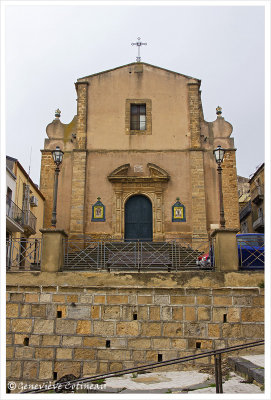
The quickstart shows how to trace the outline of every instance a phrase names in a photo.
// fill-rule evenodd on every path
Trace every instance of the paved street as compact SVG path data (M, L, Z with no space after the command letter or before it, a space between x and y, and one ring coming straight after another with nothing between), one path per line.
M130 374L122 377L110 378L106 379L106 391L125 393L180 393L193 394L216 393L214 376L208 373L201 373L197 371L183 371L161 372L155 372L140 374ZM223 393L233 394L236 393L259 394L263 392L259 386L253 383L247 383L244 378L231 371L227 376L223 376ZM252 355L243 357L251 362L260 368L264 368L264 355Z

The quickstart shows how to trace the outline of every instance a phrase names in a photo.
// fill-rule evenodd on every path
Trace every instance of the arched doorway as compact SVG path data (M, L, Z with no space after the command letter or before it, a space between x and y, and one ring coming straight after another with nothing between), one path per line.
M125 240L133 240L152 241L153 236L152 209L152 204L150 200L146 197L142 195L135 195L128 199L125 205Z

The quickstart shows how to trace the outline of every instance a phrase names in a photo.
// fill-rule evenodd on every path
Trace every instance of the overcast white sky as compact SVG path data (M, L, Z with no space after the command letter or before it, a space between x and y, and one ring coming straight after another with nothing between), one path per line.
M59 107L62 112L61 121L68 124L76 113L76 94L74 83L78 78L136 61L137 49L130 44L140 36L148 45L143 47L141 53L142 61L201 79L202 100L205 120L212 121L216 118L215 110L218 104L223 107L223 117L233 125L233 135L237 152L237 174L248 177L264 159L264 27L264 6L248 6L246 1L243 6L172 6L114 5L110 6L78 5L39 5L6 5L6 53L5 57L6 77L6 146L7 154L18 159L28 172L31 146L32 146L31 169L30 175L34 182L39 183L41 150L46 136L45 128L54 118L54 110Z

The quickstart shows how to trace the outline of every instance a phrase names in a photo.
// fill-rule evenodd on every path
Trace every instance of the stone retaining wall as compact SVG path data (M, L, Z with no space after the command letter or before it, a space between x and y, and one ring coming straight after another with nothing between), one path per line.
M263 273L236 273L232 274L192 272L173 274L76 273L8 273L7 281L7 378L16 382L39 382L57 379L68 373L80 376L111 371L157 361L159 354L159 359L166 360L199 352L256 340L264 338L264 292L257 286L263 279ZM210 364L213 360L207 358L194 361L203 365ZM230 279L232 286L224 286ZM233 286L244 281L244 286ZM186 279L186 286L180 283ZM72 284L64 285L63 280ZM185 368L182 364L177 368ZM172 287L167 287L171 281Z

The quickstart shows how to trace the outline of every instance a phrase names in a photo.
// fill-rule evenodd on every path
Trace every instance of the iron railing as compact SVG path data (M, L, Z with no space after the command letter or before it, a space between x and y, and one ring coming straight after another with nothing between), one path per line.
M22 226L23 222L23 213L21 209L7 196L6 199L6 216L10 218L20 225Z
M213 270L215 267L215 259L213 250L215 245L214 237L211 242L197 238L186 242L184 238L176 239L165 242L152 242L108 240L95 241L87 237L83 237L79 239L65 239L63 244L64 248L64 253L63 270L104 270L111 271L115 270L132 271L153 271L157 270L162 271L175 272L185 270ZM6 244L6 253L7 269L10 270L16 267L20 269L40 269L41 251L41 239L31 239L24 238L20 239L9 239ZM263 269L265 255L263 238L259 236L258 238L251 240L243 238L238 239L238 251L239 265L240 269Z
M82 237L78 239L64 239L64 270L105 270L109 271L114 270L147 271L158 270L175 271L189 269L212 269L210 263L200 263L199 260L202 255L209 252L210 242L205 238L187 239L183 238L171 240L164 242L141 241L137 240L132 241L116 240L112 239L108 240L95 241L88 237Z
M23 213L23 226L28 229L30 228L31 231L36 232L36 227L37 219L33 213L29 210L24 212Z
M63 242L64 250L64 269L74 270L83 269L95 270L99 269L101 265L102 253L102 242L98 241L95 241L88 237L84 237L70 240L65 238Z
M11 239L7 240L6 245L6 267L8 271L25 270L40 270L40 266L42 245L42 239L34 239L23 238L19 239Z
M54 385L44 384L44 387L33 390L24 391L23 393L37 393L46 392L53 389L61 390L67 388L71 391L72 387L76 387L77 384L82 385L86 383L108 378L120 376L127 374L146 371L166 366L179 364L207 357L214 356L214 367L216 387L216 393L223 393L223 385L222 387L223 380L221 364L222 359L221 355L227 353L264 345L264 339L252 342L223 348L214 350L208 350L204 352L189 356L167 360L131 368L120 370L113 372L95 375L90 377L74 379L65 381L65 383L55 383Z
M251 203L251 199L246 206L241 209L239 213L240 221L242 221L247 215L251 213L252 209Z

